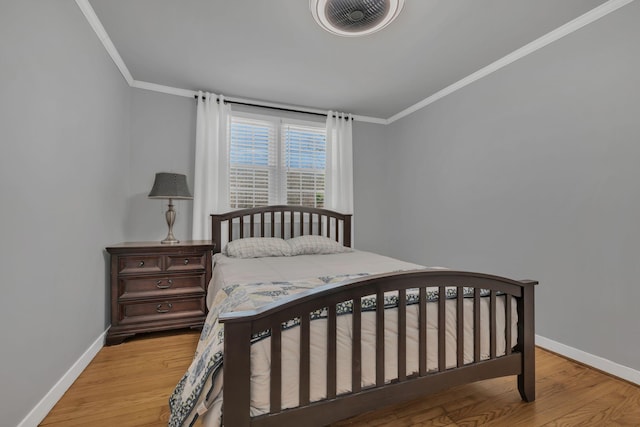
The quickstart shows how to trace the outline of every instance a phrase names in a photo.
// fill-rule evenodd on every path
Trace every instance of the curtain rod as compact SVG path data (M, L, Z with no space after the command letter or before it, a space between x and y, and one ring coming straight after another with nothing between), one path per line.
M271 109L275 110L291 112L307 114L321 116L325 117L329 115L326 113L319 113L293 109L278 107L262 105L244 102L237 101L233 101L225 99L224 102L230 104L242 105L263 108ZM194 95L194 99L198 100L198 94ZM217 97L215 101L219 103L219 99ZM344 117L345 120L349 120L349 118L350 117ZM335 118L340 116L334 115ZM203 96L202 99L206 99ZM353 116L350 119L353 120Z

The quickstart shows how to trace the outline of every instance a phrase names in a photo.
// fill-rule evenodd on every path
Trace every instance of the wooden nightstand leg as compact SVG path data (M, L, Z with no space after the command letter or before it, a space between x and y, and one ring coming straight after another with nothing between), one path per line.
M132 334L107 335L106 340L106 346L116 345L120 344L126 339L132 337L136 335L135 333L130 333Z

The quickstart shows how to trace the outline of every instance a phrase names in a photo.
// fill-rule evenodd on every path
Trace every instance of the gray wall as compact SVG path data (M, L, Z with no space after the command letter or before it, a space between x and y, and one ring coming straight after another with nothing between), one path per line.
M393 149L393 144L388 138L388 125L360 122L355 121L353 125L354 199L354 246L358 249L381 253L387 250L386 245L390 228L388 221L389 217L385 205L389 193L387 184L388 180L387 173L388 152Z
M147 199L147 196L152 187L156 172L172 172L186 174L189 187L193 192L193 182L195 147L196 103L195 99L138 89L131 89L132 102L131 117L130 193L127 203L126 234L127 241L160 241L166 237L168 230L165 217L168 201ZM178 240L190 240L192 231L192 201L174 200L176 219L174 226L174 234Z
M0 425L16 426L108 326L105 246L124 239L126 198L128 193L129 154L129 88L74 2L21 1L3 1L0 16L0 129L2 152L0 159L0 196L3 204L0 224L2 287L2 308L0 312Z
M367 164L384 175L388 186L376 215L393 220L398 228L378 244L386 253L415 262L540 280L537 290L537 334L635 369L640 369L640 312L637 307L640 296L640 228L637 223L640 217L640 55L640 2L636 2L389 126L387 147L378 149L388 158L383 168ZM398 209L401 217L392 215Z

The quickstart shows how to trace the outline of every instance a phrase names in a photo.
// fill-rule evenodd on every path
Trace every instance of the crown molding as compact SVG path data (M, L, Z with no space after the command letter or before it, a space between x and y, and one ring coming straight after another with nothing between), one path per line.
M120 55L95 12L88 0L75 0L88 22L98 37L121 73L131 87L134 80L126 65Z
M403 110L387 119L357 115L353 115L354 120L387 125L407 116L468 85L538 50L636 0L609 0L575 19L548 33L485 67L450 85L419 102ZM143 81L134 80L126 65L116 49L88 0L75 0L82 12L127 82L131 87L179 96L192 97L196 95L196 91L171 87ZM245 102L260 105L302 110L301 111L326 113L326 111L284 104L279 104L240 98L226 97L231 101Z
M190 90L161 85L153 83L135 80L132 81L131 87L168 94L185 97L192 98L199 92Z
M419 102L389 118L387 123L392 123L417 111L456 91L530 54L591 23L628 4L636 0L610 0L593 9L522 47L485 67L439 91Z

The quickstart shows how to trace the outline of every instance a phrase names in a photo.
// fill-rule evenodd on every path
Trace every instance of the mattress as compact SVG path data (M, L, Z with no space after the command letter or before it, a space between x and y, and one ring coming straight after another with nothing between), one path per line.
M238 259L216 254L214 258L214 272L209 288L207 304L214 319L208 318L203 334L217 323L216 301L220 302L232 288L260 289L267 293L280 289L283 283L296 286L308 287L353 277L426 268L422 266L363 251L355 251L340 254ZM251 345L251 415L255 416L269 412L270 339L266 337ZM299 328L293 327L282 331L282 409L298 407L299 358ZM326 394L326 358L327 320L320 318L311 322L311 401L322 400ZM205 379L189 420L196 414L203 417L204 425L212 427L221 425L222 397L222 376L220 372ZM351 315L337 316L337 394L350 392L351 386ZM362 312L362 387L375 384L375 311ZM385 309L385 381L390 382L397 377L397 309ZM407 306L407 364L407 374L418 371L418 304ZM438 304L427 304L427 370L438 370ZM456 299L448 299L445 304L447 325L446 336L446 368L456 367ZM464 302L464 362L473 362L473 298L466 298ZM489 298L481 298L481 359L489 359ZM497 308L497 355L505 354L505 312L504 295L496 298ZM517 309L513 302L511 317L512 344L517 342ZM196 360L183 380L187 384L194 381L193 373L202 362ZM206 340L201 339L196 356L208 352Z

